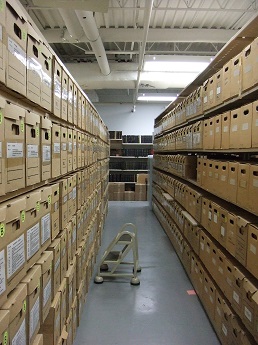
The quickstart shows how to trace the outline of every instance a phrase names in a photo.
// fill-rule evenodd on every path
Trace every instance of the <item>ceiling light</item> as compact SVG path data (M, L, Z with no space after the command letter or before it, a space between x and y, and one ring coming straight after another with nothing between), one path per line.
M149 95L139 95L137 99L139 101L143 101L160 102L171 102L175 100L176 98L175 96L158 94L151 94Z
M154 59L150 56L145 57L144 67L144 71L159 72L178 72L187 73L185 72L199 73L203 71L210 63L210 57L186 56L167 56L161 55L163 56L158 56Z

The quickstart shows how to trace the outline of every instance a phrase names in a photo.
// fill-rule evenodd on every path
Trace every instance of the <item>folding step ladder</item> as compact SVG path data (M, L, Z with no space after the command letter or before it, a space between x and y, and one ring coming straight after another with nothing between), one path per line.
M139 285L140 281L136 273L141 271L141 267L139 265L138 250L137 229L135 225L131 223L125 223L122 227L120 231L112 241L109 245L104 253L98 266L97 273L94 281L96 284L100 284L104 281L103 277L131 277L130 283L133 285ZM132 265L133 267L132 273L125 271L118 271L121 269L121 265ZM131 253L133 257L133 261L129 262L123 260ZM125 229L132 227L134 231L129 231Z

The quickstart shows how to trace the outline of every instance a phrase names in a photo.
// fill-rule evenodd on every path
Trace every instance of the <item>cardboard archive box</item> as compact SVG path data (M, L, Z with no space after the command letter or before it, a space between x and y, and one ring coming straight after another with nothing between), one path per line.
M76 336L77 328L77 303L78 305L77 295L74 299L72 306L72 326L73 342L74 342Z
M9 310L0 310L0 338L2 342L2 344L6 344L9 345L9 320L10 314Z
M76 127L78 123L78 84L77 86L75 82L73 84L73 123Z
M258 249L258 229L257 225L252 224L248 224L248 232L247 237L248 235L247 244L247 258L246 267L250 273L251 272L258 280L258 269L257 265Z
M52 136L51 134L52 142L52 177L57 177L61 175L61 126L53 123L52 126Z
M63 67L62 70L62 81L61 85L62 89L61 106L61 118L66 121L68 120L68 76Z
M40 331L43 335L43 344L46 345L57 345L59 337L60 337L61 333L61 293L57 292L50 307L49 312L44 322L40 327Z
M67 162L68 155L67 151L68 145L68 129L65 127L61 126L61 149L60 147L61 153L61 158L60 156L61 164L60 173L61 175L65 175L68 171L68 160Z
M40 241L42 249L43 250L45 250L50 243L51 241L51 198L52 190L51 186L46 186L41 189L41 197L39 210L40 224L40 230L41 232L40 237Z
M222 127L221 134L221 149L229 149L230 141L230 134L231 126L230 122L231 120L231 116L230 111L226 112L221 115L221 129Z
M40 105L45 109L48 111L51 111L52 105L52 62L53 56L48 46L47 46L44 41L41 45L40 57L40 61L42 69L41 82L41 88Z
M17 6L17 2L14 0L7 0L6 3L6 52L7 50L6 59L6 83L7 87L13 90L26 97L26 49L27 37L28 25L27 20L24 16L24 12Z
M53 252L51 251L44 251L39 260L36 262L35 266L38 265L41 267L41 277L40 288L41 286L40 293L40 323L42 324L47 316L48 314L51 303L52 289L52 277L51 270L52 272Z
M47 249L47 251L51 251L53 252L53 256L52 269L51 268L52 275L51 279L52 283L52 301L59 288L61 280L60 278L61 276L61 264L60 266L61 260L61 243L60 238L55 238Z
M82 167L82 157L81 159L82 153L82 146L81 148L82 142L82 133L79 131L77 131L77 167L80 168Z
M77 176L75 172L72 176L72 214L75 215L77 208Z
M61 294L61 304L60 317L61 328L62 330L65 325L65 324L67 317L67 299L68 297L67 292L68 294L66 279L64 278L61 282L60 286L58 290Z
M39 212L41 197L41 190L37 189L32 192L25 195L26 199L25 214L26 223L25 240L26 252L27 268L31 267L39 258L41 254L41 245L40 240L41 242L40 234L41 236L40 225L40 216Z
M52 176L52 154L51 145L52 145L51 141L52 121L46 117L41 117L41 129L40 133L41 143L41 177L42 181L44 181L51 178Z
M253 212L254 214L258 215L257 194L258 196L258 165L256 164L251 164L249 174L250 174L249 179L248 193L248 197L249 205L247 205L249 210Z
M73 80L71 77L68 77L68 122L71 124L73 124L73 89L74 85Z
M67 179L67 185L68 203L67 208L68 206L68 212L67 221L69 222L71 219L73 215L73 178L71 174Z
M62 282L63 278L64 279L66 271L67 271L68 264L67 257L67 232L65 228L64 230L59 233L58 238L60 238L60 267L61 271L60 276L60 281Z
M60 223L60 229L64 229L66 226L68 222L68 180L69 179L65 178L61 180L60 179L59 186L60 194L59 198L59 202L60 218L59 217Z
M79 88L78 89L78 94L77 111L77 126L80 128L82 128L82 97L83 97L81 92Z
M230 74L231 72L230 79L230 98L232 98L237 96L241 93L241 89L242 69L242 53L240 53L231 59L230 66Z
M67 135L68 139L67 156L67 171L70 172L73 170L73 133L72 129L68 128L68 132Z
M31 24L28 24L27 29L28 27L27 44L26 48L27 58L27 67L26 90L26 95L28 99L37 104L40 105L41 93L42 68L41 63L41 58L40 53L42 44L42 40L33 28Z
M1 224L1 240L0 244L1 262L0 298L0 304L4 301L6 294L10 292L19 282L26 272L26 256L25 239L26 221L25 217L26 199L23 195L19 197L1 204L0 210Z
M15 287L13 291L9 294L8 299L5 304L0 309L9 311L9 335L8 339L11 344L15 344L19 343L23 344L27 344L27 320L26 316L28 311L27 308L27 301L26 303L27 295L27 284L20 283Z
M22 283L26 284L27 288L27 300L26 304L27 310L27 344L32 345L35 338L39 330L40 326L40 300L41 266L35 265L27 272L26 276L22 279Z
M4 112L3 110L5 106L5 99L1 97L0 98L0 110L1 108L0 115L0 131L2 134L0 140L0 195L4 195L5 194L6 182L6 172L5 165L6 161L5 150L5 144L6 146L5 139L5 127Z
M51 236L52 240L57 236L60 230L60 226L59 209L59 195L60 197L59 188L59 183L56 183L51 185L52 192L51 195Z
M62 68L60 64L54 55L53 57L52 64L52 113L59 118L61 117L61 108L62 88Z
M4 111L5 126L6 158L6 192L14 191L25 187L25 128L24 124L25 118L25 109L17 105L7 102L6 101Z
M68 317L71 310L73 301L75 296L76 296L76 259L75 259L68 265L68 269L66 273L65 280L66 278L67 290L67 313L66 317Z
M40 115L34 112L26 111L25 122L25 130L26 136L25 134L26 150L26 186L34 185L41 181L40 162Z
M0 38L0 81L5 84L6 80L6 76L5 72L6 68L6 44L5 39L3 33L5 33L6 20L5 16L6 6L6 1L4 0L0 9L0 29L2 33L1 37Z
M82 130L86 130L86 120L87 112L86 114L87 104L87 99L83 94L82 96L82 111L81 109L82 117L82 127L81 125Z
M72 131L72 135L73 151L73 163L72 170L76 170L77 168L77 154L78 156L77 147L77 131L78 130L74 129Z

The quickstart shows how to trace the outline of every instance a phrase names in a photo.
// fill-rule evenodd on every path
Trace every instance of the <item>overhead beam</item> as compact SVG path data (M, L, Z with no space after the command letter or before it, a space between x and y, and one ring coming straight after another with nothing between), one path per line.
M237 32L237 30L215 29L149 29L147 40L147 42L195 42L218 43L227 43ZM124 28L114 29L115 28L107 29L98 29L103 42L141 42L143 35L143 29ZM71 38L67 30L61 29L46 29L42 32L49 43L78 43L78 40ZM88 37L84 36L80 38L80 42L89 42Z

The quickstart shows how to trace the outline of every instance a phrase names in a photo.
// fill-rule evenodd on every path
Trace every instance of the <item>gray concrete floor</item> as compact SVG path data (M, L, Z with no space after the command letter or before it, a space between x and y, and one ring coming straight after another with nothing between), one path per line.
M103 240L98 257L98 261L108 245L124 223L131 222L138 227L139 259L142 271L139 275L140 286L130 286L130 278L117 278L99 285L95 284L92 279L88 295L74 345L182 345L219 345L220 343L196 295L188 295L187 291L193 288L169 240L158 221L146 202L109 202L109 210L103 234Z

